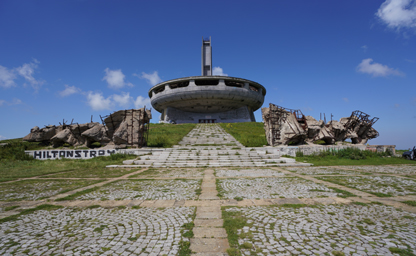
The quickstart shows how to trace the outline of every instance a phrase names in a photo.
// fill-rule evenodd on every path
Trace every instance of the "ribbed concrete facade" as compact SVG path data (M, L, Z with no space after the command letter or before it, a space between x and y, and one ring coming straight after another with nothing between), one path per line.
M252 81L240 78L220 76L197 76L171 80L156 85L149 90L149 95L153 108L161 113L160 122L189 123L245 122L254 122L255 120L253 112L262 106L266 92L265 88L261 85Z

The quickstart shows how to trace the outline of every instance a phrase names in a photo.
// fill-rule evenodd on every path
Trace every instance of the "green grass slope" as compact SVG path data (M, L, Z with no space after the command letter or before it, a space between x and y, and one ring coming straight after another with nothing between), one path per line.
M219 124L225 131L229 133L238 141L242 144L247 147L262 147L263 145L267 145L267 142L264 129L263 123L259 122L246 122L244 123L221 123Z

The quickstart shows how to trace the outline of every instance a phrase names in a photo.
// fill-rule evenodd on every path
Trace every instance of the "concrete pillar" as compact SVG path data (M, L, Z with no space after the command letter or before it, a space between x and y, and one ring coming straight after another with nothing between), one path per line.
M202 50L201 48L202 56L202 76L211 76L212 74L212 54L211 41L211 37L208 39L204 39L203 37L202 44Z
M247 83L244 83L244 89L247 89L248 91L249 87L249 83L245 82Z
M224 79L220 79L219 82L218 86L221 87L225 87L226 86L225 83Z
M187 86L194 87L196 86L195 81L196 80L190 80L189 83L189 85Z

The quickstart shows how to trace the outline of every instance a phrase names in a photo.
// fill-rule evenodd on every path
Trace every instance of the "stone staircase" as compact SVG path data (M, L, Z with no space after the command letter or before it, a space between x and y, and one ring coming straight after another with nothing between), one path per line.
M307 165L300 163L295 163L294 159L281 157L277 151L273 152L273 149L267 148L247 148L237 141L229 134L224 131L219 125L213 124L199 124L188 134L183 139L180 143L173 148L154 150L149 153L145 151L134 160L127 160L123 162L123 165L139 167L216 167L236 166L249 167L300 165Z

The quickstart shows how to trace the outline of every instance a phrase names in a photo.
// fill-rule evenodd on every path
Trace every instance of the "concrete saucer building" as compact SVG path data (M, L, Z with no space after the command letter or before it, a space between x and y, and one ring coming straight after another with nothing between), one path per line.
M149 95L153 108L161 113L160 122L185 123L209 123L255 122L254 112L262 106L266 92L265 88L259 83L242 78L212 75L212 57L211 38L202 40L202 75L175 79L160 83L152 87L149 91Z

